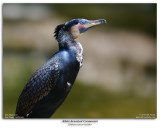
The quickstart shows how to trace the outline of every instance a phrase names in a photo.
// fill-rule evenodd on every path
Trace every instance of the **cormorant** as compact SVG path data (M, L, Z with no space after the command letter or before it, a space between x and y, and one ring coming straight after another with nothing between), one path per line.
M75 80L79 70L82 65L83 55L83 49L80 43L75 41L75 39L79 37L82 33L86 31L90 28L94 26L102 23L106 23L106 20L102 19L98 20L76 19L74 19L70 21L63 24L58 25L55 30L55 37L59 44L59 51L53 55L54 56L50 59L35 72L29 80L25 86L18 100L15 116L15 118L49 118L63 102L70 91Z

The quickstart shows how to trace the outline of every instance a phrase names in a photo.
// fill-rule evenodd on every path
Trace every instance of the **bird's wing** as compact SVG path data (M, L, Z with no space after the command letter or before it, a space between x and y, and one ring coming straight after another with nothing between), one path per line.
M28 114L32 112L32 110L37 102L38 102L43 98L48 95L48 94L53 88L54 87L59 76L58 63L47 63L37 70L30 79L25 86L20 96L17 104L16 115L19 117L26 117L27 115Z

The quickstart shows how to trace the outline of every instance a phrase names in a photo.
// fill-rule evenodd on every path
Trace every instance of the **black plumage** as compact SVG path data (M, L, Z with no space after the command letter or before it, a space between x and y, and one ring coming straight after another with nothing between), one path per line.
M82 65L83 55L83 51L82 47L79 43L74 40L76 38L81 34L80 29L87 30L92 26L98 24L103 23L106 21L104 20L99 20L91 21L84 19L74 19L64 24L58 25L55 30L55 36L59 44L59 51L49 60L34 73L25 86L18 100L15 116L15 118L48 118L52 116L52 115L56 110L62 103L68 94L75 80L79 70Z

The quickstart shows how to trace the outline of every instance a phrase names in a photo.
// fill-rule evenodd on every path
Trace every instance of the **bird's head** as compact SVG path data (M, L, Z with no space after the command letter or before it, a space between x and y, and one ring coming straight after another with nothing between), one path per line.
M103 19L95 20L79 19L74 19L70 21L69 21L64 24L58 25L55 31L55 36L57 40L59 38L59 34L61 34L61 32L69 32L74 40L75 39L77 38L83 33L89 29L94 26L102 23L106 23L106 20Z

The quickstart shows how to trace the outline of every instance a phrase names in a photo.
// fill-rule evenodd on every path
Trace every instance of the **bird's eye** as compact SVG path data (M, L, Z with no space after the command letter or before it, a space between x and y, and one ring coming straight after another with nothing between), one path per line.
M80 21L80 24L84 24L84 21Z

